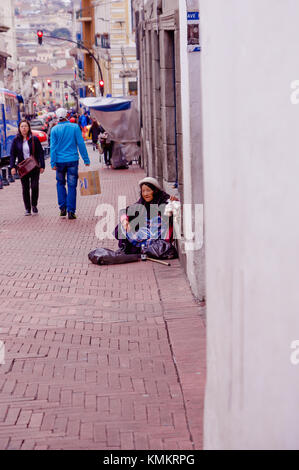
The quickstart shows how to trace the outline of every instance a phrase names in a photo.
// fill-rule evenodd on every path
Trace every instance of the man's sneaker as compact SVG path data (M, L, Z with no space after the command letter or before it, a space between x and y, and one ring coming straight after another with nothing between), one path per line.
M68 219L73 220L78 218L76 216L75 213L71 212L68 212Z
M38 214L38 210L37 207L32 207L32 210L33 214Z
M66 209L61 209L60 213L60 217L66 217L67 213Z
M27 216L31 216L31 211L30 210L26 210L24 215Z

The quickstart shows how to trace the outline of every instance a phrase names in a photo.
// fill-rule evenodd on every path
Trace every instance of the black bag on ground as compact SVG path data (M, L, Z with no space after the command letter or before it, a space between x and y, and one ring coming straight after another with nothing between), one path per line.
M136 262L140 260L140 254L125 254L122 250L114 251L109 249L103 248L97 248L89 253L88 257L90 261L94 264L99 265L108 265L123 264L127 263Z
M156 259L174 259L178 258L177 250L176 250L175 246L168 242L162 239L156 239L150 246L146 247L146 248L145 252L148 257Z

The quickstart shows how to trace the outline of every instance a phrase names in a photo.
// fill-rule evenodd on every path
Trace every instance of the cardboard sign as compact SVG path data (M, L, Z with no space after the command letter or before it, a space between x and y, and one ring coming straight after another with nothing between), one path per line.
M88 196L92 195L101 194L100 180L99 175L99 170L96 171L80 172L79 173L79 182L80 192L81 196Z

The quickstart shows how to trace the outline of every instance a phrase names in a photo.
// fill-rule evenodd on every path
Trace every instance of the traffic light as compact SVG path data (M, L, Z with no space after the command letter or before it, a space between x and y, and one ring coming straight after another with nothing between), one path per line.
M43 32L42 30L38 30L37 32L38 40L38 44L41 45L42 45L43 36Z
M53 91L51 89L49 92L49 96L52 97L53 93Z
M101 94L102 97L104 94L104 80L101 79L99 82L99 86Z
M68 93L65 93L65 100L68 101Z
M33 106L36 107L37 105L37 103L35 102L33 102Z

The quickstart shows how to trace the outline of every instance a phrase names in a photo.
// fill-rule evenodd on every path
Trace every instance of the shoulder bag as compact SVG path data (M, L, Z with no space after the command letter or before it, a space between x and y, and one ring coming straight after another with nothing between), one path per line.
M27 175L33 170L36 168L40 168L40 166L37 162L34 156L35 150L34 141L34 137L32 134L32 155L26 159L25 159L17 165L18 175L22 178Z

